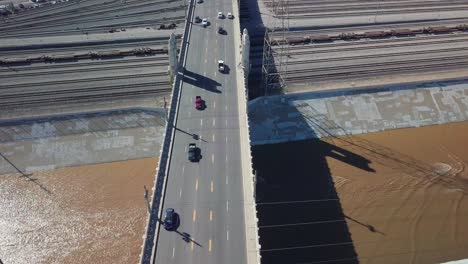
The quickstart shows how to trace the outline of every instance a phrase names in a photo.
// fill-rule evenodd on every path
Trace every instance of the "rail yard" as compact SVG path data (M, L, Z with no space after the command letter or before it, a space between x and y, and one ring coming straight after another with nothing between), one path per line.
M258 6L246 1L243 6L244 25L252 32L251 62L252 72L250 79L251 88L256 87L261 90L260 84L269 78L265 76L279 74L283 82L275 86L279 78L271 78L274 88L268 91L253 91L253 95L285 93L301 91L313 91L327 89L364 87L371 85L379 85L466 77L468 73L465 69L468 14L466 1L381 1L377 2L361 1L317 1L311 2L297 1L258 1ZM268 41L264 41L264 28L268 32L267 37ZM251 25L263 23L263 27ZM262 64L267 66L262 69ZM278 90L279 85L283 87Z
M170 78L168 74L168 41L170 33L175 33L179 43L182 30L179 26L184 20L186 8L183 1L71 1L45 5L39 8L29 9L4 17L0 24L0 73L2 93L0 97L1 108L16 108L22 106L29 107L88 101L107 101L151 96L155 97L166 96L170 93Z

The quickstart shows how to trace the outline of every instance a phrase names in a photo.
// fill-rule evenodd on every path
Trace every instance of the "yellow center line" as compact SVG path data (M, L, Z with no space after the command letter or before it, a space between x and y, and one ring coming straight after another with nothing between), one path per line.
M212 163L214 163L214 154L212 154L211 161L212 159Z
M194 208L193 215L193 222L197 221L196 220L196 211Z
M194 248L194 242L192 240L191 245L191 249L193 252Z
M195 186L196 192L198 189L198 177L196 180Z
M210 238L209 243L209 252L213 251L212 250L212 241Z
M211 209L210 211L210 222L211 222L213 218L213 213Z
M214 181L211 181L211 191L212 193L214 189L213 182Z

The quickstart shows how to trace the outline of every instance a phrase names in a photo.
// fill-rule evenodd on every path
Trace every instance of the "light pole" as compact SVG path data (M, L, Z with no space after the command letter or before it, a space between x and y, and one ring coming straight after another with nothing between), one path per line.
M149 215L151 212L148 196L148 191L146 187L146 185L144 185L144 197L147 205L148 213ZM1 262L0 264L2 264Z
M168 115L167 102L165 96L164 99L164 114L166 123L168 123Z

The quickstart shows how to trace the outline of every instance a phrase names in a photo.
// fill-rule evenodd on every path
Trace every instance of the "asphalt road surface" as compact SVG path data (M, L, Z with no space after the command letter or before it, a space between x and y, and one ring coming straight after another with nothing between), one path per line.
M238 108L235 72L235 52L232 19L217 19L217 12L222 11L225 15L232 10L232 4L230 0L215 1L207 0L203 3L197 4L193 15L209 19L210 23L205 29L199 24L193 23L189 44L176 131L163 209L174 208L180 217L180 224L176 232L160 230L155 263L168 263L239 264L246 263L245 227L244 220L243 201L238 120ZM189 143L196 143L201 150L202 159L197 163L188 162L187 149ZM206 103L206 109L201 111L194 108L194 100L198 94ZM224 60L227 66L227 73L220 73L217 68L218 59ZM226 28L227 35L217 34L218 25ZM193 134L198 135L199 139L194 139Z

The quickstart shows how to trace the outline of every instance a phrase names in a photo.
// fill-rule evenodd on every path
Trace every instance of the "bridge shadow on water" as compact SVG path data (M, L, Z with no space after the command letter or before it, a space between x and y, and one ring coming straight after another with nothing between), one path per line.
M318 139L285 143L253 146L253 159L257 177L256 197L258 206L259 232L261 248L262 264L329 263L349 264L359 262L348 227L346 220L356 222L357 220L347 217L342 209L326 159L328 157L336 159L366 171L375 171L369 166L370 161L361 156ZM371 226L366 226L371 233L376 230Z

